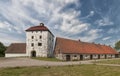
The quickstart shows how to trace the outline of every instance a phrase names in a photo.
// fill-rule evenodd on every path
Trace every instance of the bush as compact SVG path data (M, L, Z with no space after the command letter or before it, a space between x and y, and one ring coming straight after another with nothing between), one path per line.
M6 48L3 44L3 43L0 42L0 57L4 57L5 56L5 52Z

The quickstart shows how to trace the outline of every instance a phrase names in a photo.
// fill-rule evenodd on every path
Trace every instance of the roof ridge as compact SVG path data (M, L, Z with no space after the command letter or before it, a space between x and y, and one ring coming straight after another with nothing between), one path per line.
M68 38L56 37L57 38L67 40L72 41L76 41L77 42L79 41Z

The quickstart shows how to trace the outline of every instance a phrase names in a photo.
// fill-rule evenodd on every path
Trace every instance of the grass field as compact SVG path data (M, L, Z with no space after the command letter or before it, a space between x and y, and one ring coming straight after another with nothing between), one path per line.
M95 63L99 63L110 64L120 64L120 59L116 59L112 60L106 60L98 61Z
M9 68L1 68L0 71L0 76L120 76L120 67L105 66L91 65L78 65L74 66L76 65L70 66L71 65L67 66L60 66L48 67L50 68L46 67L25 67L19 68L21 67Z
M42 60L47 61L62 61L55 58L51 58L39 57L32 57L32 59Z

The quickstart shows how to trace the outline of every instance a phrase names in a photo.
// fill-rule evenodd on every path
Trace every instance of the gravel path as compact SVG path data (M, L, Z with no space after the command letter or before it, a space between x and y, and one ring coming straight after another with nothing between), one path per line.
M59 62L45 61L38 60L27 58L0 58L0 68L5 67L18 67L31 66L60 66L67 65L71 65L75 64L73 65L84 64L91 64L91 62L89 61L81 61L67 62Z
M32 66L58 66L69 65L73 65L86 64L95 64L91 62L96 60L92 60L80 61L76 61L64 62L60 62L46 61L37 60L28 58L0 58L0 68L1 68L5 67L3 68L8 67L22 67L27 66L25 67ZM114 66L120 66L120 65L116 64L100 64L96 63L96 65L101 65ZM98 61L97 59L96 61Z

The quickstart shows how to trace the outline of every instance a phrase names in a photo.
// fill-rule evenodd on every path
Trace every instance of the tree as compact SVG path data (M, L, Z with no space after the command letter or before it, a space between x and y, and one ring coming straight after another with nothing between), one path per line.
M120 41L119 41L115 43L115 48L116 50L120 50Z
M3 43L0 42L0 57L4 57L5 56L5 52L6 48Z

